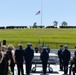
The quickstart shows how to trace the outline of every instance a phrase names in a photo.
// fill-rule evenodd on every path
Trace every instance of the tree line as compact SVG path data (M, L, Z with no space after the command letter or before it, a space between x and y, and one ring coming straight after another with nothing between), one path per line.
M37 23L35 21L34 23L31 27L30 25L29 28L59 28L57 27L58 25L58 21L53 21L53 25L46 26L46 27L43 25L37 25ZM0 28L1 29L24 29L29 27L26 26L5 26L7 27L3 26L1 27ZM65 21L63 21L59 27L60 28L76 28L76 26L68 26L68 23Z

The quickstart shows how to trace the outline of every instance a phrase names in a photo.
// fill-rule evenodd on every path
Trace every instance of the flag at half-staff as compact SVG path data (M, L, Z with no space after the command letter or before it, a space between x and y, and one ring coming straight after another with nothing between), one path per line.
M38 15L40 14L40 11L39 11L35 14Z

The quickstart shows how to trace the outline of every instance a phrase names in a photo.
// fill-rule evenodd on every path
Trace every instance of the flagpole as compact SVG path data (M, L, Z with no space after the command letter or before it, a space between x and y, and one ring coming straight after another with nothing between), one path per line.
M43 4L42 0L41 1L41 27L42 25L42 18L43 14L42 16L43 10Z

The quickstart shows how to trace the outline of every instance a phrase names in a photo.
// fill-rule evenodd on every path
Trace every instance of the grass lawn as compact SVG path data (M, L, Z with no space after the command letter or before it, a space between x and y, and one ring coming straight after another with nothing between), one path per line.
M28 29L6 29L0 30L0 40L3 41L1 40L6 40L7 42L7 46L9 44L13 44L16 48L18 44L18 43L22 43L24 48L25 46L26 48L26 43L29 42L31 42L33 45L34 48L38 43L40 39L40 45L42 45L43 40L46 46L50 46L50 48L59 48L60 43L61 44L65 45L63 44L68 44L69 48L74 48L76 45L76 29L50 29L46 28L38 29L40 28L36 29L30 29L26 28Z

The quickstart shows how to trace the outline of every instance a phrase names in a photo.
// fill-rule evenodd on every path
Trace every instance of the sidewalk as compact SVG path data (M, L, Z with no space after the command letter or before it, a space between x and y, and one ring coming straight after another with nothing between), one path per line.
M59 65L51 65L51 66L53 69L53 73L48 73L45 75L63 75L63 71L59 71ZM43 75L42 71L42 67L37 67L37 69L36 70L41 72L36 73L38 72L34 73L30 73L30 75ZM17 75L18 71L17 73L17 66L15 64L15 68L14 72L15 70L15 75ZM24 74L26 75L25 69L25 65L23 66L24 68ZM34 66L33 64L32 67Z

